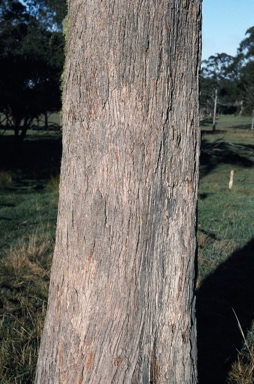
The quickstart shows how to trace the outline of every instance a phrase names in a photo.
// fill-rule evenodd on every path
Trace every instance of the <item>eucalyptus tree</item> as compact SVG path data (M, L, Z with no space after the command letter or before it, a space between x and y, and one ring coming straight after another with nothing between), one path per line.
M239 46L238 53L235 60L235 65L238 70L239 75L239 87L244 95L245 109L245 113L251 114L254 108L254 27L250 27L246 32L246 38L242 40Z
M68 3L67 57L65 62L63 108L63 150L56 243L52 267L48 307L37 366L36 383L144 383L197 383L195 297L196 205L197 199L199 155L199 108L198 104L200 55L201 0L128 1L124 0L73 0Z
M239 73L236 73L235 58L225 53L216 54L211 56L202 62L202 66L200 74L200 86L201 90L200 99L200 104L203 109L210 112L213 117L213 129L215 129L216 123L216 116L217 112L225 113L238 110L236 106L241 100L241 94L239 91Z
M24 0L21 2L25 5L28 12L39 20L43 24L46 29L53 30L61 31L62 29L63 21L66 15L67 9L67 0Z

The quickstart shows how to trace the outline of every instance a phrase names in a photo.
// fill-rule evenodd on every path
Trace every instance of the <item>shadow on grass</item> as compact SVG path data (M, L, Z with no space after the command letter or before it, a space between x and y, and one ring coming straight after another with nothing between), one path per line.
M242 154L238 148L227 143L223 141L216 141L211 143L203 139L201 147L200 164L200 176L201 178L205 176L215 169L219 164L229 164L233 166L238 164L247 168L252 167L254 163L249 157L249 153L246 153L246 156ZM248 150L252 150L251 146L242 146L242 148L248 152Z
M205 118L200 121L200 127L202 128L201 132L202 136L204 134L216 134L225 132L225 130L218 129L217 126L217 120L216 122L215 131L213 128L213 120L210 118Z
M251 129L251 122L249 124L245 124L233 125L235 126L232 128L236 129L234 128L238 129L249 130Z
M243 340L234 314L232 308L233 308L240 322L245 335L251 324L254 317L254 302L253 298L254 286L254 259L253 255L254 247L254 238L245 247L233 253L231 257L217 268L214 273L206 278L197 292L197 322L198 326L199 384L225 384L232 362L236 359L237 353L241 348Z
M203 127L207 126L211 126L213 122L211 118L205 118L200 121L200 126Z
M0 203L0 207L9 207L7 208L11 207L15 207L15 204L11 203Z
M235 145L237 145L243 148L248 151L252 151L250 152L254 151L254 145L249 144L235 143Z
M30 183L34 184L35 181L40 181L38 189L44 186L50 177L59 174L62 148L61 136L53 136L49 136L37 137L36 136L25 140L17 146L13 136L0 136L0 169L11 173L16 186L29 186Z

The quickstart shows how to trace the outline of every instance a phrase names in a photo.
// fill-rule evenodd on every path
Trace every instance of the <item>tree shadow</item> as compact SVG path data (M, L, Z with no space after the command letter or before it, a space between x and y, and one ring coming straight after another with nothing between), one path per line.
M251 119L249 124L244 124L234 125L234 128L246 130L250 130L251 128Z
M231 166L238 165L248 168L253 167L254 163L249 157L249 156L242 153L237 146L233 146L223 140L219 139L211 143L206 140L202 140L200 160L200 178L205 176L215 169L218 165L223 164L230 164ZM245 151L252 150L251 146L241 146Z
M200 384L225 384L227 376L232 363L237 357L237 350L241 349L243 341L233 310L234 310L240 322L242 328L245 334L250 327L254 316L254 302L253 298L254 286L254 237L245 247L236 251L210 275L205 279L197 292L197 312L199 381Z
M208 117L205 118L200 120L200 125L201 127L212 126L213 120L212 122L212 118Z
M248 150L252 152L253 150L254 152L254 145L249 144L235 143L235 145L239 146L245 150L249 151Z
M9 207L7 208L11 207L15 207L15 204L11 203L0 203L0 207Z
M39 181L42 186L47 183L48 179L52 176L59 175L62 149L61 135L52 137L50 136L39 136L23 142L17 147L13 136L0 136L0 169L11 173L15 186L21 187L28 186L32 183L38 187L35 181Z
M215 131L211 128L207 130L203 129L202 128L201 135L201 136L206 135L215 135L220 134L228 132L227 131L220 129L216 129Z

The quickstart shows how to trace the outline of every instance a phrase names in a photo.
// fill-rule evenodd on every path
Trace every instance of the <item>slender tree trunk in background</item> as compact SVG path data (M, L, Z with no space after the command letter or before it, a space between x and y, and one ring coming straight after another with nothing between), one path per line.
M157 383L196 383L196 330L194 288L195 282L195 236L199 146L198 78L200 59L200 34L201 0L126 1L72 0L69 4L69 33L67 49L63 114L63 149L56 245L52 269L48 308L37 367L36 383L87 383L100 384Z
M46 110L44 114L45 119L43 120L45 120L44 127L45 130L48 130L48 113Z
M22 143L25 137L26 137L28 126L28 119L26 116L23 120L23 125L22 123L22 119L19 117L14 117L13 121L14 123L14 135L16 144Z
M28 117L25 117L23 121L23 125L21 126L20 139L22 142L25 139L27 132L29 124L29 120Z
M217 88L215 91L214 100L214 104L213 119L213 131L217 130L216 129L216 121L217 105L217 98L218 100L217 92Z
M21 123L21 119L15 116L13 120L14 126L14 131L15 141L18 142L19 140L19 132Z
M239 114L242 115L244 111L244 102L242 99L240 102L240 110Z

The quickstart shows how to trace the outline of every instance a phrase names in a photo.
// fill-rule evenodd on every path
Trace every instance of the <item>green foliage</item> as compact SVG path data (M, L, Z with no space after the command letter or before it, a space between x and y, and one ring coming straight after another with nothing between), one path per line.
M47 29L56 30L62 30L62 24L67 12L67 4L66 0L24 0L23 2L26 6L30 13L38 19L40 19L43 24Z
M28 1L25 6L20 1L4 0L0 8L0 85L1 89L0 100L0 113L4 114L6 118L6 124L13 127L17 136L21 129L22 139L25 135L27 129L34 118L48 111L59 111L61 108L61 102L60 79L62 71L64 58L64 39L61 31L57 24L55 28L49 28L49 23L43 18L38 17L43 12L47 15L49 14L49 6L42 6L42 1L33 6ZM56 15L56 11L52 8L50 16L46 16L52 21L52 17ZM65 5L65 2L59 2Z
M254 107L254 50L254 27L250 27L246 33L247 37L240 43L237 55L233 57L223 53L212 56L207 60L203 61L200 77L201 95L200 99L201 107L209 112L211 111L213 104L211 101L211 95L213 95L215 87L218 91L219 98L218 111L220 113L232 112L233 107L246 114L251 114Z
M200 88L201 86L200 104L201 108L206 109L207 114L213 110L214 93L217 89L219 100L217 108L218 113L229 113L231 114L237 111L236 105L240 103L243 97L239 89L235 74L232 70L235 58L231 56L223 53L209 57L209 59L202 62L202 67L200 77Z

